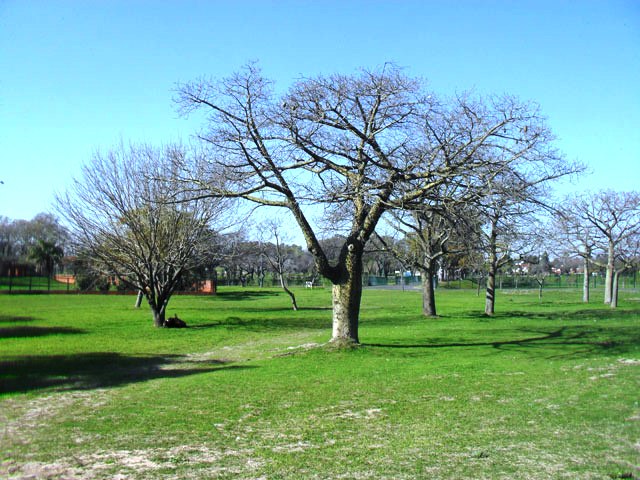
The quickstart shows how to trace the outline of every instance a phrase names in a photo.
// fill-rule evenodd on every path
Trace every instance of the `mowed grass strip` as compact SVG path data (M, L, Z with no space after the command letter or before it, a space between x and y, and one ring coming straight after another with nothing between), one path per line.
M579 291L545 292L541 301L535 292L498 292L498 313L493 319L481 315L483 299L471 291L438 290L440 318L428 319L421 317L419 292L365 290L362 309L361 347L339 352L326 345L331 329L330 291L298 290L300 312L290 310L288 298L277 290L224 289L217 297L173 297L168 316L176 313L191 326L183 330L154 329L148 308L134 309L132 296L0 296L0 477L71 478L347 478L594 478L640 478L640 295L626 292L616 312L597 302L581 305Z

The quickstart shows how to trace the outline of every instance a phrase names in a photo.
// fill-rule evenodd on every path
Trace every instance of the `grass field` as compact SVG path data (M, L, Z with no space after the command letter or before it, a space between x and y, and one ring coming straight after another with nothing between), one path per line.
M536 292L499 293L495 319L482 316L483 300L472 291L438 290L440 319L421 318L419 292L365 290L359 348L336 352L325 345L331 329L330 291L296 290L302 311L290 311L287 297L276 290L225 289L216 297L175 296L169 306L169 315L176 313L191 326L185 330L154 329L149 309L134 310L132 296L0 295L0 478L96 478L139 479L173 478L310 479L318 478L457 479L611 479L640 478L640 294L624 293L619 310L613 311L595 300L589 305L580 304L580 291L546 292L540 301Z

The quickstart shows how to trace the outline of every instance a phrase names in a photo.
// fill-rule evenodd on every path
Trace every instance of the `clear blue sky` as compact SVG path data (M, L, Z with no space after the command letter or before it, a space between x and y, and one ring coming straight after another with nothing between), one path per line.
M594 173L567 189L589 188L640 189L640 0L552 1L241 1L58 1L0 0L0 181L0 216L29 219L39 212L50 210L54 191L63 189L96 149L107 149L123 140L160 144L187 138L198 126L176 115L171 99L174 83L204 76L226 76L251 59L259 61L265 73L284 89L295 77L337 72L350 73L359 67L376 67L389 60L406 67L407 74L427 78L433 90L445 94L474 88L479 92L511 93L540 104L558 138L557 146L570 158L586 162Z

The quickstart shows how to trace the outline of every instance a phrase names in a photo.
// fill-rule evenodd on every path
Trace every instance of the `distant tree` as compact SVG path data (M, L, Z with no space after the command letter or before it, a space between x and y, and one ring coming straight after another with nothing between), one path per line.
M50 282L56 265L60 263L64 255L64 252L62 248L54 243L44 240L38 240L34 246L32 247L28 258L35 261L47 278L48 289L50 289Z
M566 171L565 164L550 146L551 136L536 107L507 96L478 99L465 94L441 102L426 91L420 81L406 77L398 68L388 64L378 71L364 71L352 76L339 75L303 79L294 84L281 98L276 98L269 82L253 64L221 82L200 80L180 86L177 100L184 114L203 109L207 114L205 130L199 135L209 150L199 163L190 166L185 177L202 187L194 196L230 197L289 210L299 227L319 273L333 283L333 343L357 344L365 248L384 213L429 195L440 184L454 182L480 190L496 173L506 170L530 171L536 168L557 172ZM336 221L344 235L337 261L331 262L320 241L319 230L311 220L319 206L324 206L326 214ZM222 188L212 185L207 174L207 168L223 172L230 182Z
M423 315L430 317L437 316L434 282L438 271L438 266L446 255L459 252L455 249L463 245L459 242L449 242L472 234L471 219L465 217L463 204L447 204L441 200L451 201L452 194L443 192L434 199L428 199L405 206L405 210L397 210L389 212L387 218L391 227L402 236L402 241L391 243L382 238L378 238L399 262L420 273L422 281ZM456 245L452 249L449 245Z
M264 231L270 238L273 243L267 244L263 242L262 254L267 260L274 272L278 277L281 288L285 291L290 298L293 310L297 311L298 307L295 295L288 286L286 276L288 271L292 266L292 259L290 255L290 250L283 244L282 239L283 234L281 225L276 220L271 220L264 223Z
M520 200L516 188L505 189L501 187L498 191L482 199L482 212L484 223L478 232L479 245L486 258L486 272L487 276L485 300L485 315L491 315L495 314L496 290L496 278L499 270L510 263L514 254L518 252L523 244L519 242L519 234L525 224L531 221L531 210Z
M56 245L63 249L68 242L68 233L65 227L60 224L58 220L54 215L46 213L40 213L31 220L12 220L6 217L0 217L0 259L7 259L17 261L28 261L33 250L39 242L43 242Z
M618 307L619 279L621 274L625 271L633 268L637 268L640 263L640 230L632 235L627 236L623 241L618 244L615 255L613 275L611 297L610 307L614 309Z
M64 255L64 252L62 248L54 243L44 240L38 240L31 250L29 258L37 263L44 274L50 278L54 271L55 266L61 261Z
M396 246L398 241L394 236L388 235L383 235L379 236L376 234L370 241L366 248L363 260L365 266L365 270L371 275L383 277L387 277L394 274L396 270L401 268L399 262L390 251L389 245Z
M495 281L498 270L509 263L514 255L524 256L533 254L541 241L539 231L539 217L552 209L550 186L558 178L580 172L584 168L576 163L547 168L539 164L517 171L498 172L487 186L485 194L477 202L477 207L483 220L483 225L479 232L481 247L486 256L487 276L485 307L485 315L493 315L495 311L496 286Z
M171 175L173 161L188 154L181 148L171 147L161 150L143 146L121 147L96 156L83 169L81 179L75 179L72 188L64 195L58 198L58 207L69 222L78 248L88 256L93 269L104 275L117 277L119 281L144 294L152 311L155 327L164 326L167 305L183 273L190 268L197 266L205 255L212 224L222 218L226 207L224 202L213 203L208 200L188 200L176 193L175 177Z
M529 263L531 264L530 273L535 280L538 286L538 295L541 300L542 294L546 278L550 275L551 271L551 267L547 251L541 254L541 255L529 258Z
M598 261L593 257L599 248L596 239L597 233L594 226L580 218L576 213L576 202L581 202L575 197L567 197L560 205L555 208L558 214L554 216L553 222L550 228L550 238L555 239L555 243L559 252L570 255L576 255L582 259L583 283L583 290L582 301L589 304L590 298L590 286L591 266ZM601 265L606 267L606 262Z
M598 249L606 253L606 269L604 303L611 304L614 291L614 278L616 270L616 259L619 259L624 245L640 234L640 191L620 192L608 190L604 190L568 199L565 207L561 209L562 213L562 223L565 227L567 237L572 239L581 249L577 253L595 263L600 263L594 255L594 250Z

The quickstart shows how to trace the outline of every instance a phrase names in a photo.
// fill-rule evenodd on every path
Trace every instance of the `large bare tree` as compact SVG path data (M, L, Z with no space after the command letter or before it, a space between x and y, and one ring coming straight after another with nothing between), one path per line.
M399 69L389 65L377 71L362 71L354 75L337 75L301 79L280 96L275 95L271 84L255 65L249 65L231 77L217 81L198 80L178 87L177 102L185 115L197 110L206 112L205 126L200 135L208 149L200 162L191 166L187 180L199 183L201 189L191 192L195 196L224 196L287 209L298 224L320 273L333 283L333 343L359 342L358 325L362 288L363 252L383 214L425 196L444 183L458 182L460 188L479 189L492 176L521 162L528 165L534 160L555 167L558 157L549 144L551 137L535 106L504 96L483 100L464 95L440 101L426 91L421 81L406 77ZM337 262L330 262L320 242L314 216L320 207L344 228L344 240ZM223 169L231 185L223 189L210 185L208 171Z
M172 180L171 170L177 157L184 161L186 152L176 146L160 150L144 146L121 147L102 154L95 154L92 160L82 168L82 176L74 180L71 188L58 199L58 207L63 216L68 220L78 249L89 256L92 268L104 275L113 276L140 292L146 297L152 312L155 326L164 326L167 305L183 273L201 262L214 221L220 221L225 208L224 201L214 203L209 200L187 200L178 194Z

